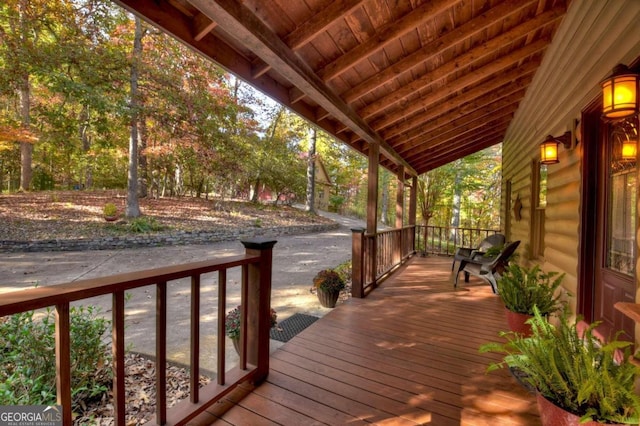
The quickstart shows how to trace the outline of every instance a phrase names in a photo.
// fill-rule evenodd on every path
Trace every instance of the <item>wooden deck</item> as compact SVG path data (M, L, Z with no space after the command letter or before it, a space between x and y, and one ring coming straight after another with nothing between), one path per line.
M313 324L272 354L270 374L266 382L254 389L241 390L246 396L235 394L198 418L193 424L267 425L358 424L409 425L540 425L534 397L525 391L506 370L485 374L486 365L500 357L494 354L478 354L478 347L483 343L497 339L497 331L506 329L503 308L498 297L492 294L489 286L476 278L455 292L451 283L450 258L416 257L364 299L350 299Z

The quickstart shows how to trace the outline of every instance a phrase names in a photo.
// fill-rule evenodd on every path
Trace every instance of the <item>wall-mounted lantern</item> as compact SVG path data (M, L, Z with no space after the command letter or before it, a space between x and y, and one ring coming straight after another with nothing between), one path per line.
M638 113L638 74L634 73L625 65L619 64L614 69L611 75L601 83L603 96L603 116L610 119L618 119L630 116Z
M558 146L562 143L566 150L572 148L572 132L567 130L562 136L556 137L548 135L544 142L540 146L540 151L541 157L540 162L547 165L551 164L555 164L559 163L558 154Z

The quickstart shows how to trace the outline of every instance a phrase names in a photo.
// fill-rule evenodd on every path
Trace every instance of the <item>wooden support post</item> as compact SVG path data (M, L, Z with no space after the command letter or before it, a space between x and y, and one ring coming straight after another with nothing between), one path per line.
M113 293L112 300L112 358L113 380L112 390L113 394L114 420L116 425L121 425L126 423L126 415L125 411L126 407L125 369L125 291L118 291Z
M260 263L248 265L248 296L246 301L248 314L247 329L247 361L256 366L256 383L264 382L269 372L269 360L271 317L272 256L273 245L277 244L275 240L256 239L242 242L246 250L246 255L260 255Z
M70 330L70 308L68 302L64 302L57 305L55 311L55 347L57 404L62 407L62 419L64 425L72 424L72 411L71 407L72 403L71 394L71 353Z
M371 274L371 284L374 288L377 283L377 221L378 199L378 186L379 156L380 148L379 144L369 144L368 178L367 211L367 226L366 230L367 234L373 236L372 242L370 250L366 250L366 255L368 256L367 263L370 267L369 270Z
M377 231L377 218L378 196L378 180L379 158L379 144L369 144L368 180L367 209L367 227L366 229L367 233L375 235Z
M364 286L363 288L364 278L363 276L364 272L364 249L363 245L364 233L364 228L352 228L352 284L351 293L354 298L364 298Z
M400 230L398 234L398 237L394 247L394 263L399 265L402 261L403 253L402 246L403 248L403 237L404 237L402 229L404 225L404 191L405 187L404 182L405 177L404 168L401 164L397 171L397 185L396 208L396 216L395 227Z
M415 254L416 248L415 244L416 240L416 231L415 224L416 226L417 206L417 195L418 177L413 175L411 185L410 194L409 209L408 224L415 227L412 233L412 242L411 244L412 250Z

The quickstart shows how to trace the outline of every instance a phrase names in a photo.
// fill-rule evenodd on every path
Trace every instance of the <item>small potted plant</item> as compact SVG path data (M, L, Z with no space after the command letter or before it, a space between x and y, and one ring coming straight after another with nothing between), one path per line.
M602 342L594 333L595 323L582 328L579 320L570 322L565 311L560 315L557 327L545 319L535 307L531 321L532 329L531 337L511 332L500 333L507 338L506 343L489 343L481 347L480 352L497 352L505 354L502 362L489 365L489 371L506 366L524 373L522 380L537 391L537 400L543 426L571 426L586 422L590 425L605 424L638 424L640 420L640 396L634 392L634 383L640 368L627 361L632 343L615 340L608 343ZM622 349L625 356L618 356Z
M345 287L346 285L344 280L339 273L332 269L325 269L318 272L314 278L313 281L315 291L320 302L323 307L331 308L335 307L337 301L340 293Z
M226 334L232 341L235 349L237 353L240 353L240 349L239 342L241 330L241 305L239 305L233 309L226 315L225 320L225 330ZM271 321L271 328L275 327L277 324L277 313L272 307L270 311L271 315L270 319Z
M531 328L527 322L533 315L535 306L543 317L559 311L566 304L561 301L561 293L558 289L564 277L564 274L557 276L558 272L543 272L538 265L528 269L517 264L510 264L497 282L499 294L505 305L507 320L511 331L530 334Z
M118 211L116 206L112 203L106 203L103 208L103 214L106 221L113 221L117 220L118 216Z

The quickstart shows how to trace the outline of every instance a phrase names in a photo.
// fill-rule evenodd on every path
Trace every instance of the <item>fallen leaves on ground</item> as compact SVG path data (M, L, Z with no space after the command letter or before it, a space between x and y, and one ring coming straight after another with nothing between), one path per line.
M126 393L125 400L126 426L132 426L141 425L150 420L155 415L156 403L156 377L155 362L136 353L128 353L125 357L125 389ZM167 385L167 407L172 407L180 401L189 397L189 384L190 376L189 371L185 368L169 364L166 371ZM115 424L113 405L109 395L105 394L101 401L89 405L84 413L74 419L74 425L84 425L88 424L102 426L110 426ZM201 375L199 379L200 387L210 383L210 378Z
M115 203L120 216L124 216L126 203L126 191L106 190L104 191L48 191L0 195L0 240L11 241L31 241L42 240L95 238L122 235L127 232L127 227L105 222L102 211L106 203ZM257 227L265 228L331 222L326 219L289 206L277 206L251 203L246 201L210 199L187 197L168 197L159 199L145 198L139 200L141 214L154 219L165 229L159 232L186 231L214 231L218 229Z

